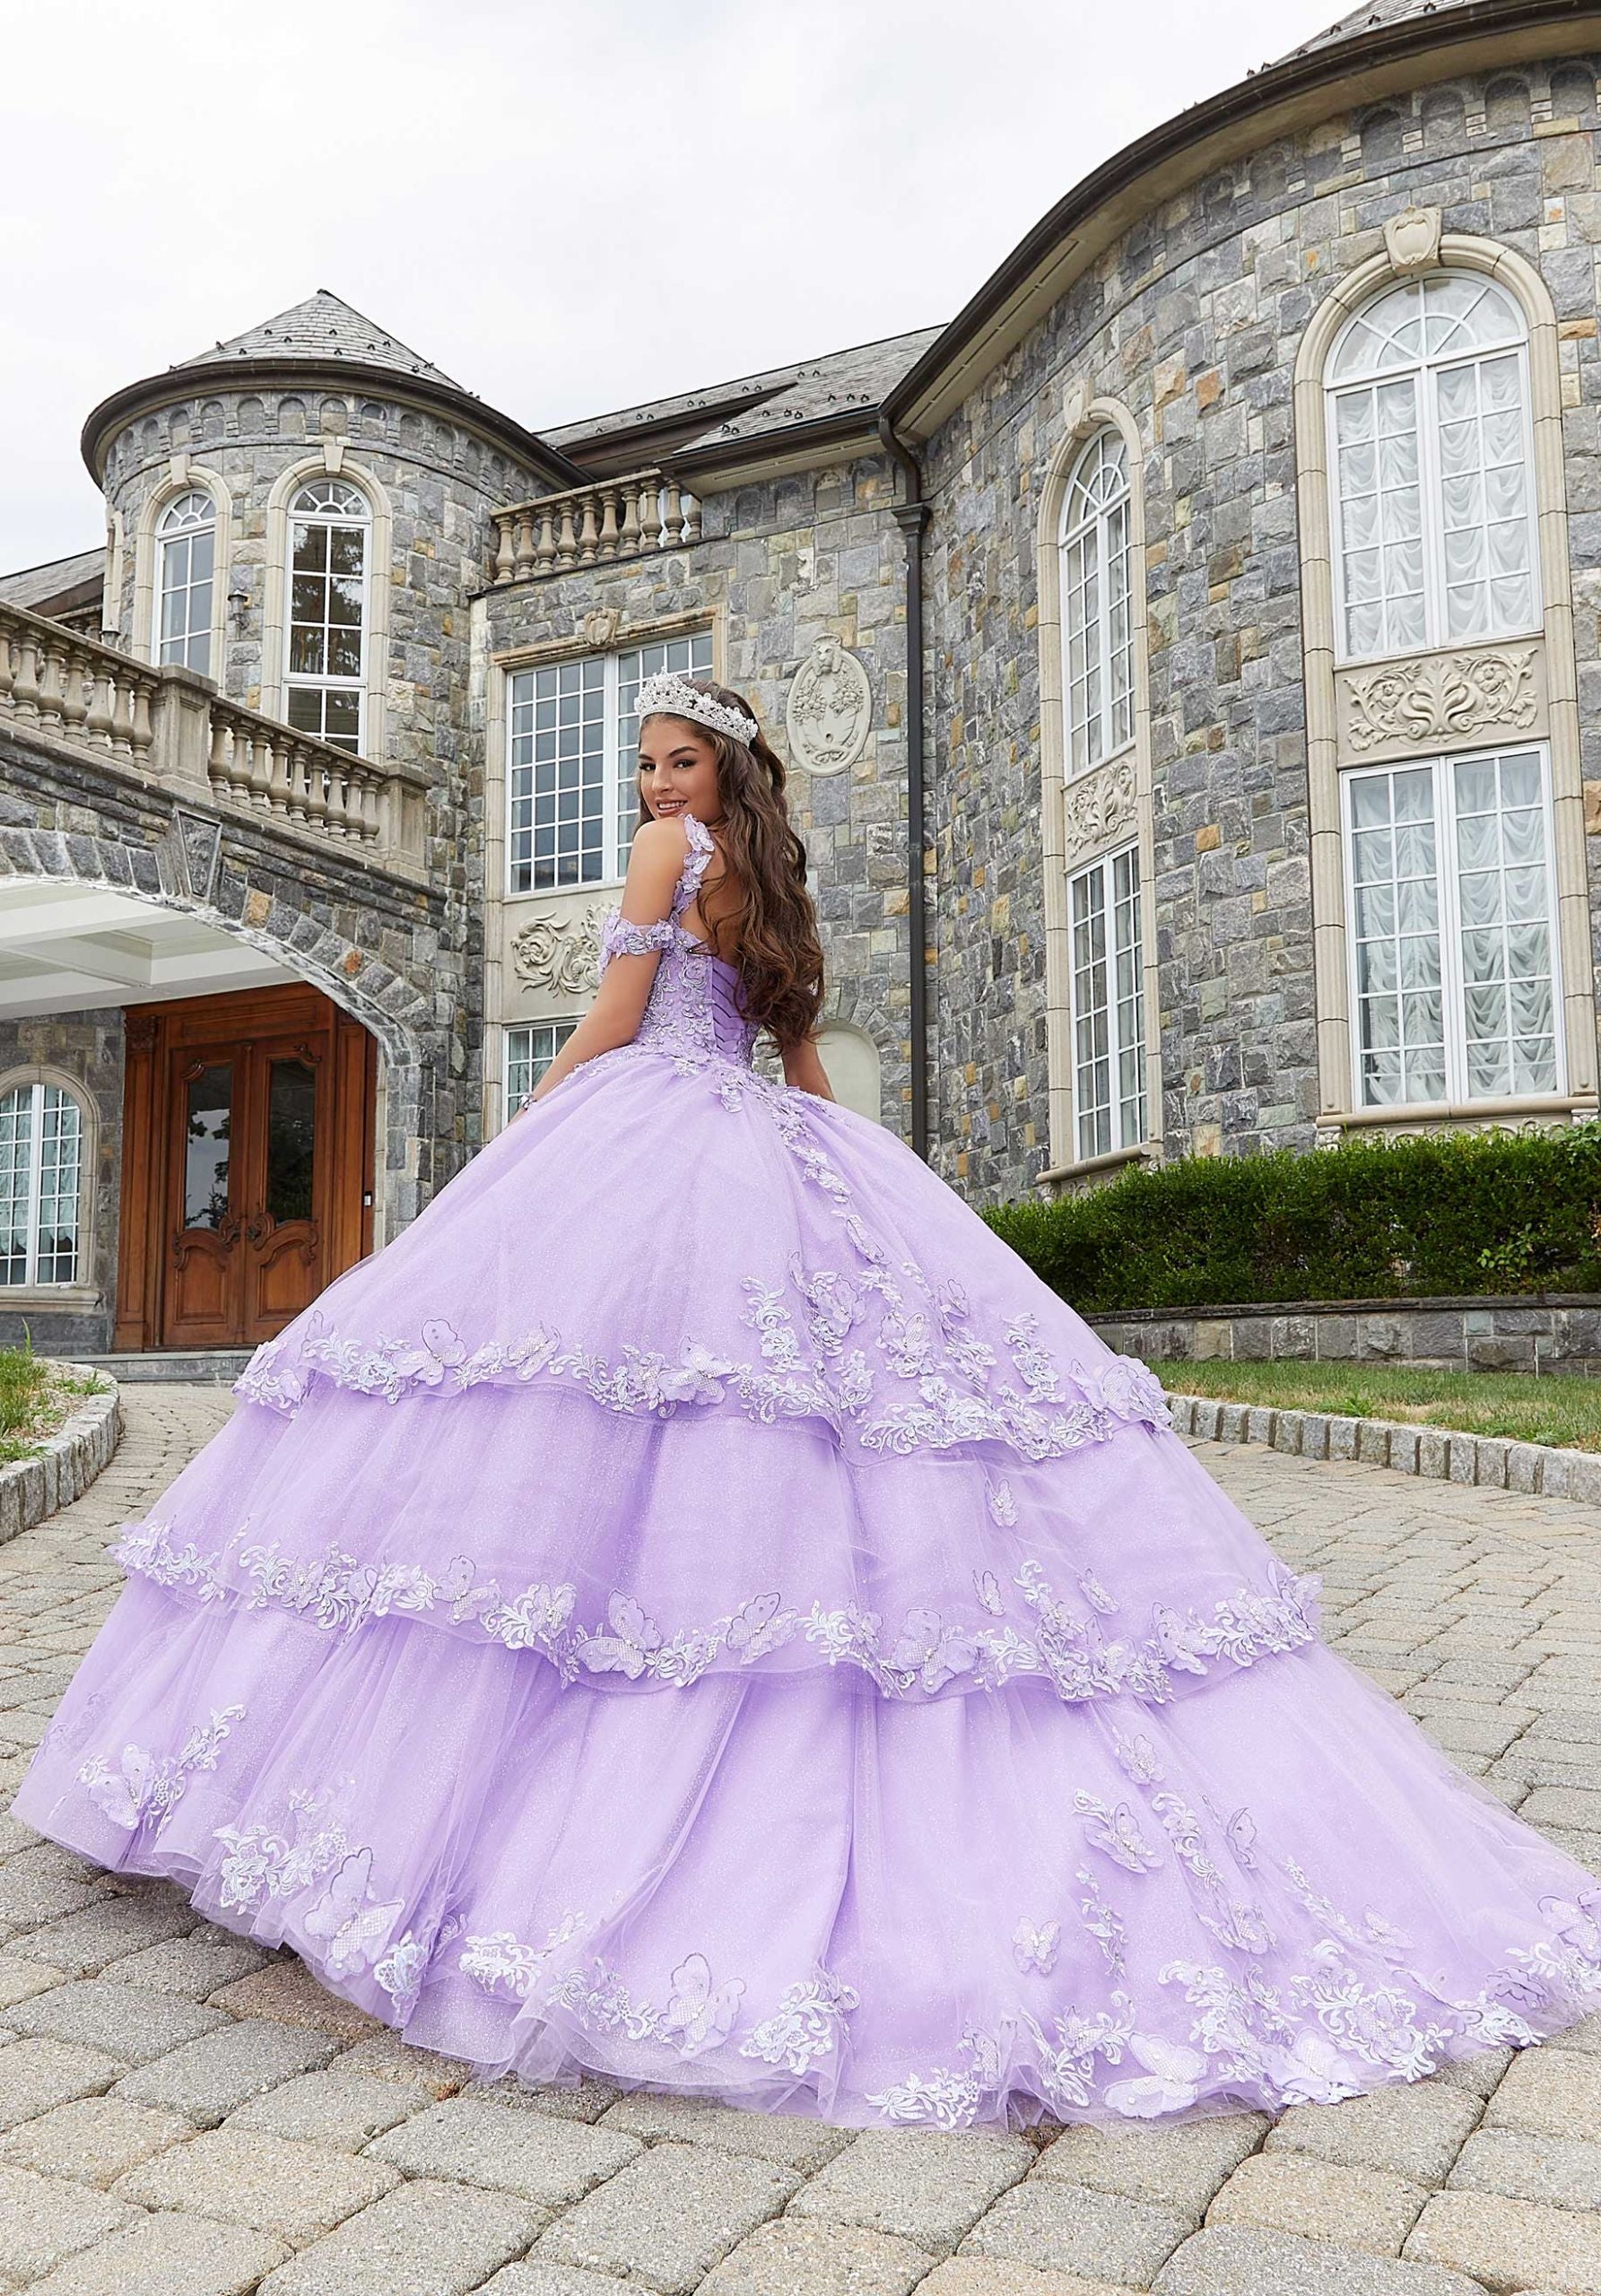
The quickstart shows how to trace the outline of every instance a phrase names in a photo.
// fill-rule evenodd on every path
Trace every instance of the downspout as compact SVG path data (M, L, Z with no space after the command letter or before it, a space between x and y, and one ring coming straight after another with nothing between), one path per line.
M910 1145L927 1161L929 1151L927 965L927 935L925 866L924 668L921 541L931 510L923 498L921 469L912 452L897 435L892 419L881 411L876 424L884 448L904 474L904 499L893 506L893 514L904 537L906 551L906 726L908 787L908 839Z

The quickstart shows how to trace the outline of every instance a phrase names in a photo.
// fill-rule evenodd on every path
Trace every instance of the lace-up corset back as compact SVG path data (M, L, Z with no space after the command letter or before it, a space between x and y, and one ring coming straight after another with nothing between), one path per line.
M636 1044L671 1056L681 1068L697 1066L711 1061L729 1061L750 1066L756 1031L741 1011L738 970L717 957L681 923L683 914L692 905L716 847L709 831L692 814L683 817L690 847L667 918L648 926L635 925L613 909L605 918L601 935L600 961L602 972L614 955L662 952Z

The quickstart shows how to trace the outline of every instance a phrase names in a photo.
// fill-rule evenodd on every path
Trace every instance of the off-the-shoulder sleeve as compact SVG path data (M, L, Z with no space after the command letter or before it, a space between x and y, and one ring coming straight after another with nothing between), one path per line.
M603 925L600 941L600 956L603 963L614 954L650 954L671 949L676 937L674 924L670 917L648 925L640 925L625 918L616 908L608 914Z

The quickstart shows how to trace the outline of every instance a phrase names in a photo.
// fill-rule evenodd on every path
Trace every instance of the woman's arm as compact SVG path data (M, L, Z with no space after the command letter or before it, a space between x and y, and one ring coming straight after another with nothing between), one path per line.
M661 954L655 950L648 954L614 954L607 965L591 1008L564 1044L529 1097L535 1102L543 1099L580 1064L631 1041L639 1031ZM624 920L644 926L666 918L688 850L687 833L677 821L650 821L635 831L621 907Z
M813 1037L808 1036L799 1043L783 1048L781 1056L786 1082L789 1086L830 1100L834 1097Z

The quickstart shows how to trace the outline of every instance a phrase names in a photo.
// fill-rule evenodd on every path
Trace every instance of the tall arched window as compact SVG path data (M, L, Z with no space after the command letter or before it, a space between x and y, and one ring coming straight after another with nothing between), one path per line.
M1535 631L1540 626L1525 320L1517 304L1499 284L1476 271L1442 270L1391 286L1349 319L1335 342L1327 370L1336 614L1341 657L1361 658Z
M1060 536L1062 619L1066 643L1066 700L1067 770L1070 775L1087 770L1130 744L1134 736L1134 666L1130 571L1130 496L1127 447L1119 431L1109 425L1093 434L1077 460L1065 494Z
M210 675L215 568L216 508L209 493L193 489L178 496L162 512L158 526L158 663L178 665Z
M289 725L355 753L362 744L371 510L365 496L345 479L327 477L309 481L298 490L290 507L290 610L287 622L286 715Z
M62 1085L37 1080L13 1087L0 1096L0 1287L69 1284L77 1280L83 1118L79 1103Z

